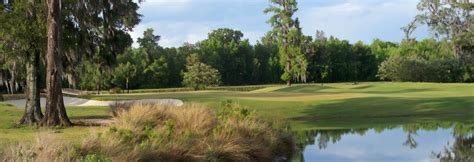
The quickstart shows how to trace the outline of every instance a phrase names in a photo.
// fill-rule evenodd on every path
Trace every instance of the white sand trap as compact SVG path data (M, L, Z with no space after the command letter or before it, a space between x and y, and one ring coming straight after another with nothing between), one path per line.
M110 106L108 105L113 104L116 102L122 102L120 101L105 101L91 100L80 98L72 97L68 97L64 96L64 102L66 106L76 106L80 107L89 106ZM153 102L162 105L180 106L184 105L183 101L175 99L148 99L144 100L126 100L129 101L144 101ZM13 105L19 108L24 108L26 103L26 99L22 99L20 100L14 100L2 101L5 103ZM45 108L46 99L44 98L40 98L41 106Z

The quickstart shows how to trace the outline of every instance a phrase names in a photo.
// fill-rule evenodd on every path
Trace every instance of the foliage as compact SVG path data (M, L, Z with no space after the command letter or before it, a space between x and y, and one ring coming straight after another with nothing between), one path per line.
M401 81L399 70L402 62L400 56L396 55L391 57L382 63L379 68L378 75L377 75L381 80L400 81Z
M210 66L200 62L198 59L196 54L193 54L187 58L186 70L183 74L183 84L196 90L201 89L205 89L206 87L213 86L218 86L220 83L220 75L219 71L215 69Z
M302 41L303 37L299 22L297 18L296 19L292 18L298 9L296 0L270 0L271 5L263 11L266 14L271 13L273 14L267 22L272 25L273 31L278 37L278 41L280 57L280 62L283 68L284 73L282 74L281 79L291 86L292 80L306 82L307 76L307 69L308 63L304 54L302 50Z
M105 75L103 74L108 72L107 69L102 69L96 64L92 63L88 61L85 61L80 64L78 68L78 72L81 77L80 78L80 83L79 87L84 90L95 90L108 89L106 88L110 86L110 78L109 80L110 75Z
M379 66L378 77L383 80L400 81L431 82L463 82L463 70L458 59L455 58L449 42L443 41L436 41L432 39L427 39L420 42L413 41L408 44L403 44L399 49L394 49L391 56Z
M215 114L205 107L191 104L184 107L172 107L153 105L143 105L137 104L130 107L128 111L123 111L114 119L115 123L106 131L91 138L82 144L81 154L100 154L105 155L113 160L138 161L146 160L157 161L270 161L279 156L286 156L291 150L293 144L290 136L279 130L272 128L272 124L262 120L244 109L234 106L224 108L226 113Z
M222 74L222 82L226 85L237 85L250 84L255 83L250 79L253 75L254 61L254 55L252 46L250 44L248 39L243 39L244 34L240 31L227 28L222 28L211 31L208 35L208 39L199 42L200 52L198 52L199 58L202 62L215 68Z
M123 89L127 89L129 88L128 85L131 79L132 80L137 74L137 67L129 62L128 62L125 64L121 63L115 68L113 72L113 76L112 83L114 83L116 85L124 85Z
M36 137L36 141L31 144L22 143L17 145L11 145L4 149L4 153L0 155L0 160L3 161L71 161L75 159L75 155L76 153L74 148L70 145L60 142L50 135L40 135Z
M429 0L420 0L417 6L418 9L421 13L417 15L416 20L420 22L429 26L431 31L435 34L436 37L444 37L450 40L453 40L453 45L455 48L455 54L459 57L463 59L470 55L472 56L472 46L474 46L472 43L472 29L474 26L472 13L474 8L474 3L467 1L451 1ZM467 49L464 47L468 47Z

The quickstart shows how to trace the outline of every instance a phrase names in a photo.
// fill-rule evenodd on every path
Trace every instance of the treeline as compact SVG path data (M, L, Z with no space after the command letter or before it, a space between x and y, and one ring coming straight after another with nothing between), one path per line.
M326 36L323 31L316 31L314 36L307 36L302 33L298 18L293 17L297 9L296 0L287 0L279 1L271 0L270 5L264 12L271 15L269 23L273 28L255 44L251 44L241 31L226 28L222 28L211 31L206 39L193 44L186 43L180 47L164 48L159 45L160 37L149 28L137 41L138 48L131 48L131 38L125 30L116 32L114 37L106 37L99 33L86 33L88 25L77 31L72 24L65 23L64 28L65 33L64 43L65 49L63 60L64 74L63 86L85 90L131 89L176 87L192 85L183 83L183 78L190 55L195 56L194 61L205 64L205 69L216 70L215 82L221 85L249 85L299 82L305 83L384 81L441 82L474 82L473 54L474 42L472 11L474 7L472 3L451 2L443 5L427 0L420 0L418 7L420 12L413 22L402 28L406 37L398 43L376 39L371 42L351 42L331 36ZM10 20L7 30L0 32L13 39L6 43L0 43L2 51L0 57L0 91L19 92L26 84L26 75L25 58L32 58L27 54L35 53L42 56L45 44L44 33L35 31L45 28L32 28L32 24L23 30L16 29L17 22L29 22L27 15L24 21L6 17L2 19ZM435 38L416 41L411 35L418 24L427 24ZM37 64L40 87L44 89L45 81L44 59ZM90 21L78 12L70 12L84 18L84 22ZM132 10L137 10L136 6L127 6ZM101 41L88 43L87 40L97 40ZM186 75L192 81L194 75ZM193 72L200 73L199 69L194 69ZM21 33L39 33L25 35ZM19 43L14 40L26 40ZM18 14L24 13L19 9ZM34 46L23 46L29 44Z
M98 85L104 89L119 87L123 89L127 89L127 81L131 89L144 88L153 88L176 87L182 86L183 78L182 74L185 70L186 58L193 54L197 55L200 61L218 70L221 75L221 85L238 85L283 83L281 76L283 74L277 41L271 31L255 45L251 45L242 32L222 27L209 33L208 38L195 44L188 44L175 48L164 48L159 45L159 36L153 34L153 29L148 29L138 41L139 48L130 48L125 53L118 55L115 65L103 71L92 63L87 61L82 63L78 68L80 81L78 88L92 90L98 89ZM309 62L307 82L332 82L355 81L376 81L377 68L378 64L376 55L372 53L372 47L359 42L354 45L345 40L341 40L333 37L327 38L323 37L315 39L308 37L307 48L307 55ZM394 44L376 40L377 48L386 48L384 44Z
M159 45L159 36L153 34L153 29L148 29L140 39L138 48L129 48L125 53L118 55L115 65L104 72L99 72L99 69L89 62L84 62L79 67L81 81L79 85L80 89L95 90L100 83L104 90L116 87L127 90L127 81L130 89L149 88L181 87L183 80L182 74L185 70L186 58L193 54L197 54L200 61L216 69L221 73L222 85L238 85L284 83L280 77L283 74L277 41L272 32L267 33L256 45L251 45L241 31L224 28L210 32L208 38L195 44L188 44L175 48L164 48ZM330 36L326 37L323 31L318 31L315 37L306 37L305 46L305 55L308 60L307 83L346 82L381 81L445 82L472 82L473 77L470 71L464 70L455 56L451 43L446 40L427 39L420 41L414 41L398 43L384 41L377 39L370 44L365 44L361 42L353 43Z

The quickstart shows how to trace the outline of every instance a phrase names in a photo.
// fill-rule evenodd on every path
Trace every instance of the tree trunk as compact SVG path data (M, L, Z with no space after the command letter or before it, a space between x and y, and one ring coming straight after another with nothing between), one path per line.
M97 95L100 95L100 83L97 83L96 87L97 93Z
M10 71L11 78L9 84L11 94L15 94L17 92L16 89L17 91L16 82L16 73L15 75L16 68L16 64L14 61L14 64L11 70Z
M48 17L47 22L48 28L47 64L46 89L47 95L46 110L45 115L41 123L42 126L71 126L72 124L68 117L65 109L63 100L61 83L62 79L61 77L62 73L61 39L60 6L60 0L47 0L48 10Z
M11 91L9 83L8 79L7 81L6 79L4 83L7 90L7 94L12 94Z
M291 64L291 58L288 56L287 57L287 62L286 69L287 71L290 75L290 77L287 81L287 86L291 86L292 85L292 81L293 75L291 72L291 67L292 69ZM290 54L286 54L288 55Z
M11 89L12 93L13 94L14 94L18 92L17 90L16 77L16 69L17 71L16 67L16 63L14 63L13 70L11 72L12 76L11 85L12 91Z
M8 82L10 94L14 94L15 93L14 90L13 85L13 81L12 80L14 79L10 79L10 81Z
M42 112L41 111L40 99L40 95L38 87L38 81L39 71L38 73L39 65L39 59L40 55L39 51L35 51L33 54L29 53L27 55L27 62L26 66L27 70L27 85L25 93L26 93L26 100L25 111L23 116L18 123L19 124L21 125L26 124L33 124L38 123L42 120L43 116Z
M129 78L126 78L126 85L127 93L130 93L129 86Z

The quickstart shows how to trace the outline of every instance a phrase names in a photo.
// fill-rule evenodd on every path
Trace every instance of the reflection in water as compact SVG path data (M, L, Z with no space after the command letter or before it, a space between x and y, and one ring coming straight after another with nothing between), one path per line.
M474 159L474 150L473 146L474 142L474 137L473 135L469 135L467 136L459 136L455 137L455 140L452 147L450 148L444 148L446 149L442 152L438 153L433 152L434 156L441 161L473 161Z
M292 161L350 161L354 160L371 161L438 161L474 161L474 125L469 125L458 123L446 123L428 123L410 124L398 126L383 126L371 128L344 129L328 130L314 130L295 133L299 153Z

